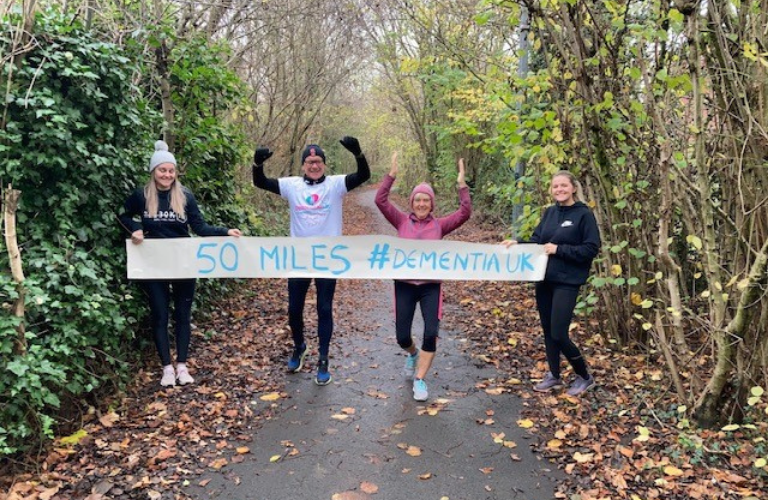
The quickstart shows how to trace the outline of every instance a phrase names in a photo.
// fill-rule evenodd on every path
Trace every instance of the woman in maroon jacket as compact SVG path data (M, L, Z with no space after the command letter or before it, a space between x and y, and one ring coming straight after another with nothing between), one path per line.
M408 353L404 371L408 378L413 378L413 389L414 399L418 401L426 401L428 397L427 384L423 381L434 359L442 309L441 282L434 281L395 280L395 306L397 343ZM416 186L410 196L410 211L406 212L400 210L389 202L389 193L397 175L397 153L393 153L390 173L384 178L376 196L376 204L384 216L397 230L399 238L439 240L462 225L471 216L471 203L469 189L465 181L463 158L458 161L459 172L457 182L459 189L460 209L446 217L434 218L434 191L428 183L422 183ZM420 306L425 327L421 353L416 347L412 339L411 330L417 302Z

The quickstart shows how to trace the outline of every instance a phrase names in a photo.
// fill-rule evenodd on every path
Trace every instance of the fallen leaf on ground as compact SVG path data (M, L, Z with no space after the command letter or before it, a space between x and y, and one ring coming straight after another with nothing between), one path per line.
M223 458L219 458L210 463L210 467L214 468L214 469L218 470L225 466L228 462L227 459Z
M422 454L422 450L419 448L415 446L409 446L406 451L407 454L414 457L420 456Z
M99 422L105 427L109 428L113 426L115 422L119 421L120 419L119 415L115 412L111 412L99 418Z
M360 488L364 493L371 494L376 494L380 488L375 484L371 482L365 481L361 483Z

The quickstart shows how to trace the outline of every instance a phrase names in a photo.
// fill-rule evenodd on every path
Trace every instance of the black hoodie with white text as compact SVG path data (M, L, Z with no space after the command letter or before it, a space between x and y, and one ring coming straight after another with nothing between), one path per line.
M552 243L557 245L556 253L549 256L545 277L545 281L573 285L581 285L585 283L589 275L593 259L598 255L601 243L599 231L595 216L584 202L576 202L572 205L567 206L556 204L547 208L544 212L541 220L531 237L527 242L541 244Z

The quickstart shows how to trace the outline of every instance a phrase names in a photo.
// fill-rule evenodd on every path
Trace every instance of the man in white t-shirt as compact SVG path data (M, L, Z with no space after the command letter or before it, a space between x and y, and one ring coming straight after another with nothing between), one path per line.
M256 187L278 194L288 201L290 209L290 237L339 236L342 232L342 198L351 190L361 185L370 178L370 169L357 139L346 135L339 142L356 157L357 171L351 174L325 176L325 153L318 145L309 144L302 153L302 177L294 176L276 179L265 177L264 162L274 154L267 148L257 148L254 155L253 180ZM316 278L319 349L319 359L315 383L319 385L328 385L332 378L328 368L328 351L333 332L333 302L336 280L328 278ZM288 278L289 302L289 321L294 343L294 351L288 362L289 372L299 372L302 368L308 351L304 336L303 313L306 297L312 278Z

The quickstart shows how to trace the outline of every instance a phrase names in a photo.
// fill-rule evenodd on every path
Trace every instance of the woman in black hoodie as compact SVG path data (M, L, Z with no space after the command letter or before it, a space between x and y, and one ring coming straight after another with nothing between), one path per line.
M596 385L594 379L589 373L586 362L578 348L569 337L569 329L580 286L586 282L593 259L597 256L601 243L596 219L583 200L582 188L578 180L569 171L560 171L553 176L549 189L556 203L546 209L530 240L523 242L542 244L548 257L548 262L544 280L536 283L536 300L544 335L547 361L549 366L549 371L541 382L534 386L534 391L547 392L564 387L560 375L560 354L565 355L577 376L566 393L575 397ZM507 239L503 244L509 246L519 242Z
M164 141L157 141L149 163L150 179L144 187L137 189L127 198L123 212L119 217L122 226L130 236L132 243L137 245L149 238L171 238L190 237L190 227L198 236L242 236L241 230L212 226L205 222L192 192L182 185L178 179L176 159ZM149 302L153 335L157 350L163 366L161 386L187 385L195 382L186 365L191 335L191 314L196 282L195 278L171 280L145 280L141 282ZM171 363L170 343L168 334L169 312L171 300L174 304L174 316L176 339L176 369Z

